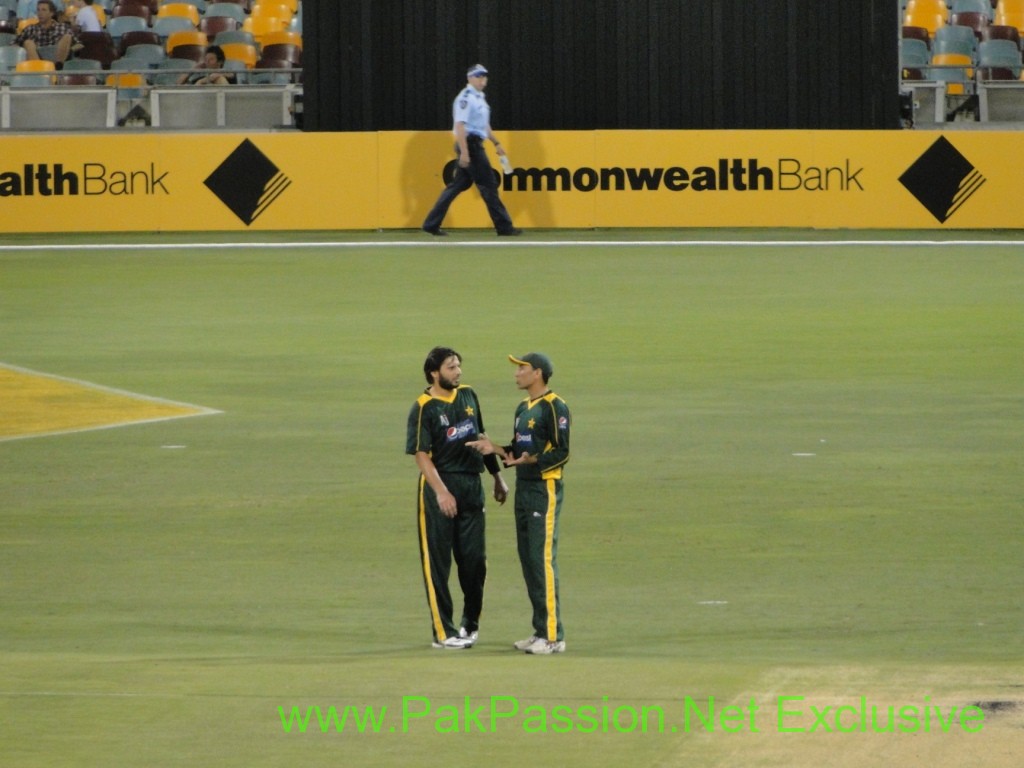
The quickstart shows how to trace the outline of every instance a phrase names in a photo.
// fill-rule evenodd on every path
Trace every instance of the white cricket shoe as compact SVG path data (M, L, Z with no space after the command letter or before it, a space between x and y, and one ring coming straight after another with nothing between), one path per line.
M534 644L525 649L526 653L536 655L547 655L565 652L567 644L563 641L549 641L543 638L539 638Z
M457 650L471 648L473 643L468 638L456 637L449 637L442 641L434 641L431 646L436 649Z
M525 651L537 642L539 638L535 635L533 635L528 638L516 641L512 644L514 648L519 651Z
M479 629L468 633L465 627L461 627L459 631L459 638L461 639L468 640L468 645L465 647L472 647L477 642L479 635Z

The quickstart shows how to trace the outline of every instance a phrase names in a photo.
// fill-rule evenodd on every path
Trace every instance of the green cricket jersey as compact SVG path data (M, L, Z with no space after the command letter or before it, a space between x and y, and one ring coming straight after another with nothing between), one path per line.
M453 392L450 399L443 399L432 396L428 390L418 398L411 408L408 419L406 453L412 455L420 451L428 453L439 472L481 473L485 467L483 457L476 451L465 447L466 442L475 439L485 431L480 408L475 392L468 386L460 385Z
M569 459L571 417L567 404L555 393L549 391L534 400L526 399L519 404L515 412L514 429L514 441L510 447L515 458L527 453L538 458L537 464L517 465L517 480L561 479L563 467Z

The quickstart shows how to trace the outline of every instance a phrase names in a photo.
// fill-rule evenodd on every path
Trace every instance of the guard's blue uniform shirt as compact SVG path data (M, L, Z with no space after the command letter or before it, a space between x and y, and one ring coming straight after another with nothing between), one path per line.
M487 139L490 122L490 109L483 92L476 89L468 84L453 102L453 134L458 123L465 123L467 135L474 135L483 139Z

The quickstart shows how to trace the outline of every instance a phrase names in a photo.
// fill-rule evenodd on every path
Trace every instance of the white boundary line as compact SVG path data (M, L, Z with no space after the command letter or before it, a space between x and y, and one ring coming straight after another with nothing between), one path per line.
M433 238L422 240L403 240L254 242L124 243L44 244L25 244L9 243L0 245L0 253L21 251L161 251L200 248L218 250L249 249L298 249L321 248L352 249L377 248L472 248L540 247L552 248L571 247L673 247L677 248L702 247L768 248L773 247L832 247L857 246L914 247L947 246L955 247L1024 246L1024 240L855 240L592 240L462 240L450 238Z
M0 362L0 368L26 375L41 377L107 393L147 402L193 409L194 413L134 420L125 422L103 425L11 436L0 436L0 442L5 442L58 435L75 434L84 432L104 430L136 425L162 422L198 416L221 414L223 411L193 404L145 395L73 378L48 373Z

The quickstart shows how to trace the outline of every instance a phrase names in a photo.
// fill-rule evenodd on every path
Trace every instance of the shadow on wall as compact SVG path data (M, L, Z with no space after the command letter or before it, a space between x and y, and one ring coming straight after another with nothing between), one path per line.
M448 133L420 132L411 134L405 145L401 166L402 202L399 227L419 228L454 171L456 160L453 137ZM488 145L487 152L499 178L501 198L517 226L538 227L555 227L554 215L548 194L535 194L531 191L506 191L501 183L500 164L492 146ZM514 133L499 136L515 169L546 166L542 143L535 132ZM446 226L457 227L464 226L487 227L491 224L476 186L462 194L453 205L446 220Z

